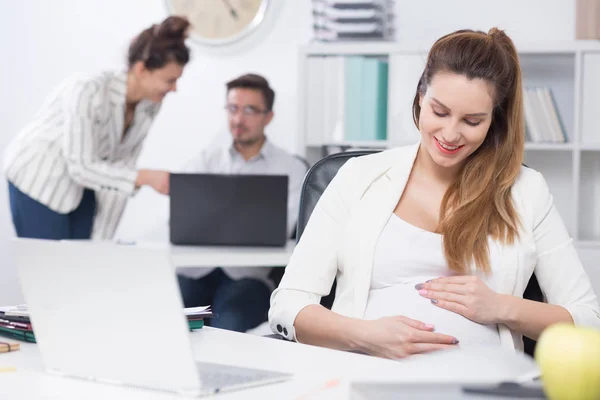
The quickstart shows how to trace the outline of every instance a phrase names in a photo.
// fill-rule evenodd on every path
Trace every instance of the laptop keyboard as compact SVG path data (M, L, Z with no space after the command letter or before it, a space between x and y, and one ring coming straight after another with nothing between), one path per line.
M291 376L288 374L254 369L250 369L225 365L199 362L197 364L199 376L203 389L222 389L234 386L243 385L245 386L255 384L259 384L264 381L283 381Z

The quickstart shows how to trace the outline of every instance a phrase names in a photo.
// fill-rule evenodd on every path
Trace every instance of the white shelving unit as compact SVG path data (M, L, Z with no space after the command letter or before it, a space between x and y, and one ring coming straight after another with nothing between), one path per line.
M424 46L387 43L326 44L320 43L301 47L299 54L299 130L305 157L312 163L327 154L327 150L335 146L339 149L356 148L377 148L382 149L415 142L417 138L412 120L412 104L417 84L425 63L428 47ZM525 163L543 174L554 197L556 206L578 247L600 249L600 41L567 41L561 42L517 43L525 86L542 86L551 88L561 118L564 124L568 139L568 143L527 143L525 150ZM328 96L326 78L320 78L324 88L319 88L310 74L314 73L314 59L340 58L347 56L369 56L387 59L389 63L387 141L352 141L334 140L334 134L324 127L320 129L309 121L309 115L315 108L322 107Z

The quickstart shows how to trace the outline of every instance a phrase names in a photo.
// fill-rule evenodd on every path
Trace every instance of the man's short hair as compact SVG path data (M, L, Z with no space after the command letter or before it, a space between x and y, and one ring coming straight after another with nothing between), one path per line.
M275 97L275 92L271 88L267 80L262 76L255 74L244 74L226 83L227 91L228 92L233 89L238 88L252 89L260 91L263 96L267 110L271 111L273 108Z

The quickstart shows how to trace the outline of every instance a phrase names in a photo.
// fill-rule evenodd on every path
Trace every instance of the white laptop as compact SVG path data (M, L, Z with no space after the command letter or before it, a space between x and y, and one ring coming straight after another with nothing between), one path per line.
M21 286L30 312L34 331L44 366L48 372L102 382L176 392L186 395L204 395L282 381L291 378L289 374L199 362L193 358L191 339L175 274L166 249L153 249L99 242L78 241L49 241L29 239L15 239L16 259Z

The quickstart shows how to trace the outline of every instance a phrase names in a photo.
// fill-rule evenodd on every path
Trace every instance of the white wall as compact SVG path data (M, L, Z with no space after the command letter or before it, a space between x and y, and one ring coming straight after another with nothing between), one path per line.
M108 68L122 68L129 40L141 30L167 16L164 0L35 0L20 1L0 0L0 51L2 55L0 79L0 153L42 103L45 95L64 78L72 73L93 72ZM187 67L180 82L178 92L168 97L153 127L140 161L145 166L160 168L176 168L195 153L225 127L224 102L224 83L242 73L254 71L266 76L276 91L276 116L269 130L270 135L276 143L293 152L296 147L294 124L296 80L296 49L299 44L307 43L310 37L310 3L305 1L283 1L274 0L267 19L265 28L255 34L255 40L243 43L226 52L209 51L191 43L193 60ZM14 235L9 212L6 185L2 183L0 189L0 304L19 302L23 299L18 288L9 238ZM122 231L124 236L137 236L140 231L165 217L165 199L144 190L127 210Z
M575 38L575 0L506 0L500 1L454 0L450 1L436 0L422 0L418 1L396 0L396 5L398 40L417 40L421 43L431 42L441 36L455 30L468 28L488 31L491 27L496 26L507 31L508 35L516 42L542 40L571 40Z
M4 151L7 144L36 111L51 88L71 73L121 67L129 39L143 28L164 18L167 12L163 0L32 0L22 1L0 0L0 49L2 68L0 75L0 151ZM276 117L268 132L274 141L290 151L296 151L296 47L310 41L310 2L306 0L272 0L273 6L265 28L257 34L256 40L243 43L226 52L208 51L192 44L193 60L186 69L177 93L169 96L150 134L140 161L141 166L161 168L175 168L225 128L224 101L224 82L239 74L252 71L265 75L277 92ZM569 40L574 38L574 2L561 0L509 0L483 3L475 0L429 0L413 1L397 0L397 39L401 41L429 42L450 31L464 27L487 30L494 25L502 26L517 41L546 40ZM157 227L165 228L167 200L145 189L129 205L118 233L120 237L153 236ZM0 184L0 304L18 302L22 300L17 284L9 239L13 234L8 208L5 184Z

